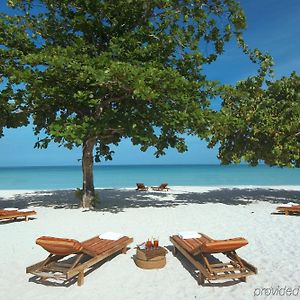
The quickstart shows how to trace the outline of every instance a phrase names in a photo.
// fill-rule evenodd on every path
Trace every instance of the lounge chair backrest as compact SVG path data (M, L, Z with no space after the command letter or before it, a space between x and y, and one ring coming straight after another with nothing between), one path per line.
M208 253L216 253L232 251L242 247L248 244L248 242L245 238L239 237L238 238L234 238L225 240L216 240L204 243L200 246L200 248L201 252Z
M53 254L58 255L67 255L80 252L83 248L82 244L79 241L72 239L59 238L46 236L42 236L36 240L36 244L40 245L42 247L47 251Z
M201 238L187 239L182 239L178 236L173 236L174 240L180 244L189 252L194 255L200 252L205 253L218 253L232 251L242 247L248 244L248 242L245 238L241 237L234 238L230 239L220 240L215 240L201 233Z
M165 189L168 185L168 183L162 183L159 188Z

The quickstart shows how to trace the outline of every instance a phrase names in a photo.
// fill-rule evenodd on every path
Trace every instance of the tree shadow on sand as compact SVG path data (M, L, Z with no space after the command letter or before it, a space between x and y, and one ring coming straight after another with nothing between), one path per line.
M100 202L96 207L94 211L117 213L121 212L128 208L165 207L174 207L182 205L194 204L217 203L221 203L227 205L246 205L256 201L264 201L272 203L283 203L294 202L300 204L300 191L271 189L266 189L260 188L256 189L236 188L233 189L225 188L203 192L182 192L178 191L164 192L155 192L149 191L145 192L141 192L133 190L115 189L106 189L96 190L99 196ZM26 208L30 206L39 207L52 207L56 209L63 208L74 209L79 207L79 200L76 198L74 190L58 190L56 191L39 191L32 193L15 195L13 199L0 198L0 208L11 207Z

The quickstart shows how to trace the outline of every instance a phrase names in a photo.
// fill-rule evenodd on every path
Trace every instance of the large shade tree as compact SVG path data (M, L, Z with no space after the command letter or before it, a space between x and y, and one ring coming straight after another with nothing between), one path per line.
M271 166L277 166L300 167L300 77L294 72L288 77L282 77L281 79L273 81L267 81L265 87L257 77L252 77L242 81L233 86L224 88L223 93L223 101L221 110L215 113L215 121L212 130L213 134L210 141L210 146L212 147L219 143L219 157L224 164L232 163L238 163L242 160L246 161L252 165L257 165L261 160Z
M251 52L243 41L242 32L246 26L244 13L236 0L205 0L201 1L165 0L80 0L75 1L53 0L29 1L11 0L7 3L18 12L16 17L1 14L2 37L0 51L16 64L13 80L7 82L7 86L22 84L22 99L32 117L35 133L41 136L35 146L45 148L51 140L69 148L82 146L83 194L81 206L89 207L94 196L93 169L93 162L112 158L111 145L116 145L124 138L130 138L133 144L140 145L142 151L146 151L149 147L154 147L156 156L163 155L166 148L172 147L181 152L186 151L185 134L195 134L207 138L210 120L209 98L215 95L214 83L208 81L202 71L203 65L212 63L224 50L224 44L234 38L245 53L254 61L260 61L262 76L270 59L257 50Z

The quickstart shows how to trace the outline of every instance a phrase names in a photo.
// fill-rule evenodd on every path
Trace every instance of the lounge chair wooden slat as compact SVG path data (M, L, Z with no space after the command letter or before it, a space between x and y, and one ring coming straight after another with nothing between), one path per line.
M65 268L69 268L74 264L70 263L61 263L60 261L59 265L60 267ZM54 262L53 261L53 265L57 266L59 264Z
M121 243L126 242L128 239L128 237L123 237L116 241L114 240L108 240L100 239L98 236L82 243L83 249L84 247L83 252L87 253L92 256L96 256L108 250L113 247L116 243L116 242Z
M219 273L223 272L224 273L232 271L236 271L236 267L217 267L215 268L211 268L212 272L216 272Z
M88 268L93 265L107 257L108 257L117 252L121 250L128 245L128 240L127 241L127 242L124 242L116 244L115 246L108 250L106 250L101 254L99 254L88 261L72 269L67 273L67 277L70 278L71 278L76 275L80 272L87 268ZM133 239L129 239L130 240L134 241L133 240Z
M113 240L101 239L97 236L89 240L82 243L82 245L86 248L96 249L103 248L107 246L109 247L110 244L113 244L117 241ZM127 239L127 237L122 237L119 241L123 240L122 241Z
M248 272L241 272L239 273L231 273L225 274L211 275L209 279L208 277L209 280L213 280L234 279L241 279L239 280L244 281L243 278L253 274L249 274Z
M220 267L227 266L233 264L230 262L226 263L218 263L212 265L215 267Z
M64 268L63 266L56 264L52 264L54 265L48 265L42 269L45 271L55 272L59 272L65 274L67 273L70 267L71 266L67 267L65 266Z
M24 212L16 210L12 211L1 210L0 213L0 220L8 220L13 219L24 218L26 222L27 220L28 222L29 216L37 215L35 211L28 211Z
M56 274L54 273L52 274L48 272L34 271L33 271L30 273L36 276L43 278L41 279L53 278L53 279L62 281L66 280L66 276L62 274Z

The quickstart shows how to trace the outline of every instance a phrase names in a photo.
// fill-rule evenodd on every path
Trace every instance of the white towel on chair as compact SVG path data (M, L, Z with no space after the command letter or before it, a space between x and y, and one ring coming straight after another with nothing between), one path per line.
M16 211L19 209L17 208L4 208L4 210L9 211Z
M281 207L290 207L294 205L296 205L298 204L293 202L289 202L285 204L280 204Z
M104 233L100 235L99 236L100 239L115 240L117 240L124 236L124 235L120 233L111 232L107 232L105 233Z
M30 212L33 210L31 209L20 209L17 211L22 212Z
M179 232L178 235L181 239L187 239L200 238L201 236L198 232L194 231L181 231L183 232Z

